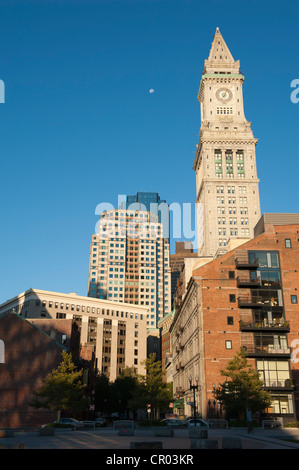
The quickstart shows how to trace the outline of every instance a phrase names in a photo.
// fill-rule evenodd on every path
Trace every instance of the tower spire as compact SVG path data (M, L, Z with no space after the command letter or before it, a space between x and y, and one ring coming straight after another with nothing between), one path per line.
M208 58L205 62L205 66L204 73L217 73L221 72L228 73L239 73L239 68L240 64L239 61L235 61L220 31L219 27L217 27L211 47L210 53Z

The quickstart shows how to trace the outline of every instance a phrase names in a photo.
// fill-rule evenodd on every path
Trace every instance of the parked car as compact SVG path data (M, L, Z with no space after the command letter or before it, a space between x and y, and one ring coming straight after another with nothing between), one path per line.
M168 425L169 426L182 426L186 424L186 421L184 420L179 419L175 418L166 418L161 421L161 423L164 423Z
M95 426L98 427L103 427L107 425L107 421L103 418L96 418L95 421Z
M196 424L194 419L192 419L188 420L188 426L190 427L194 426L198 427L196 426L203 427L208 427L208 423L203 420L199 418L196 418L196 422Z
M84 423L75 419L71 418L60 418L60 419L55 421L54 423L54 427L56 424L68 427L72 427L75 429L84 427Z

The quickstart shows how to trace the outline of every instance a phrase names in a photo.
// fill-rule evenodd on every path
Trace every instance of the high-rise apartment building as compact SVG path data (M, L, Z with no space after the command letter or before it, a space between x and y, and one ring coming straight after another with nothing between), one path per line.
M137 192L137 195L129 195L126 197L126 201L122 203L120 207L123 209L129 209L143 211L145 210L158 217L158 221L163 224L164 233L164 237L169 238L169 209L168 205L166 201L161 199L158 193L154 192Z
M198 95L201 109L201 123L200 136L193 167L196 174L196 201L199 205L198 210L198 256L216 256L225 252L228 240L235 237L245 237L249 239L253 237L253 229L260 217L260 209L258 179L257 174L255 149L257 141L251 129L251 123L246 120L244 112L242 87L244 80L244 75L239 69L240 65L239 61L235 61L217 27L208 59L205 62Z
M171 285L169 253L169 240L163 237L162 223L147 211L139 211L118 209L103 212L100 219L98 233L93 235L90 250L88 292L88 296L122 302L132 303L147 307L149 311L147 321L147 328L157 328L158 321L171 311Z

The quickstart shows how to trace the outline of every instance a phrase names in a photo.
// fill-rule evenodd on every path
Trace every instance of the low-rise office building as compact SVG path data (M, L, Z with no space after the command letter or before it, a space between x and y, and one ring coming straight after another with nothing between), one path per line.
M143 306L81 296L74 293L67 294L34 289L30 289L0 305L0 316L13 311L30 322L37 325L59 343L67 346L69 350L75 351L76 341L80 347L80 355L82 359L88 359L93 355L95 363L95 367L98 371L106 374L111 381L115 380L125 367L134 367L139 374L145 374L145 369L143 363L147 356L147 322L148 308Z

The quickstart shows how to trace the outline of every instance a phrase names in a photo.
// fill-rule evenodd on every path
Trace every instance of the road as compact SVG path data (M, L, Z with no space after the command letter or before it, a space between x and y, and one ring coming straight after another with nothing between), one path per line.
M62 430L56 431L54 436L39 436L37 432L19 432L15 431L14 437L6 437L0 439L0 447L15 448L21 445L26 449L101 449L107 451L111 451L130 449L131 442L144 442L157 441L162 442L163 450L190 450L190 440L187 429L175 429L173 437L155 437L152 429L136 427L133 435L118 436L118 431L108 428L103 428L95 430L84 430L72 431ZM255 429L252 434L247 434L247 429L241 428L233 428L229 429L208 429L208 440L217 440L218 444L218 449L222 449L223 437L231 437L242 440L242 449L271 449L284 450L299 449L299 434L299 430L286 429L282 430L271 430ZM290 442L296 440L297 442Z

